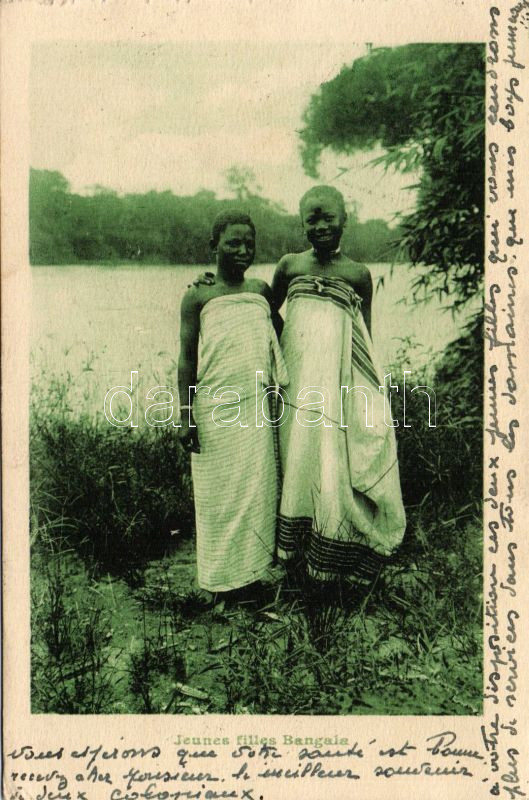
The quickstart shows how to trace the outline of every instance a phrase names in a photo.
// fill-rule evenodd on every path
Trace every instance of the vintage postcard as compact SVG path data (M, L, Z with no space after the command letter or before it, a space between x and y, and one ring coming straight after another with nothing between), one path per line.
M3 796L9 800L247 800L347 798L522 798L529 795L527 569L523 522L529 512L526 474L529 352L523 319L529 292L526 268L529 252L529 3L396 0L81 2L10 2L2 6L2 398L4 659Z

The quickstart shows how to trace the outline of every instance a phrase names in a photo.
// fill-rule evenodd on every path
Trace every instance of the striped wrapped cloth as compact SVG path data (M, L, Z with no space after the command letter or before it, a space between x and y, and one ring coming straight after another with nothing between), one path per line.
M281 343L289 378L288 387L290 414L280 429L280 447L283 483L279 520L278 553L286 559L301 551L307 560L310 573L317 579L328 580L346 574L362 583L372 580L387 556L401 543L405 528L405 515L402 502L394 430L384 423L390 419L387 397L379 389L381 378L374 356L371 341L360 310L361 299L343 279L329 277L303 276L292 280L288 292L286 321Z
M193 414L197 427L201 453L191 455L196 517L198 581L201 588L214 592L236 589L264 577L273 561L278 503L278 462L275 442L276 430L263 423L261 412L263 395L259 372L267 386L288 381L277 339L271 322L269 305L261 295L246 292L212 298L201 311L197 392L193 404ZM272 420L270 409L266 405L266 416Z

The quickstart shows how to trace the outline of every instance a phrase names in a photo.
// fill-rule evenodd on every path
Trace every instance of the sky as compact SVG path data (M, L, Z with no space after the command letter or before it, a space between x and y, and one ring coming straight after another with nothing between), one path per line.
M302 113L320 84L333 78L343 65L366 53L366 46L352 44L203 42L144 45L128 42L62 42L35 44L32 56L30 103L31 125L31 167L61 171L75 192L86 193L99 184L121 193L171 190L176 194L192 194L201 189L214 190L220 198L229 196L224 173L232 165L252 168L261 195L283 205L289 212L296 212L299 198L315 181L305 175L300 160L298 130L303 126ZM319 182L331 182L342 191L348 203L355 202L360 221L380 217L391 223L397 213L413 208L413 192L404 188L416 182L416 175L385 174L381 167L371 167L368 162L383 151L379 150L347 156L324 152Z

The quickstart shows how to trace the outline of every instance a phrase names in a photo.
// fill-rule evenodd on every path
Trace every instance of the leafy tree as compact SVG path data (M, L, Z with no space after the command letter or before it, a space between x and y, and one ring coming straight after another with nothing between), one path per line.
M227 187L229 191L233 193L237 200L244 200L262 189L257 184L256 175L252 169L248 167L235 165L228 168L224 173Z
M304 127L301 132L303 165L308 174L317 177L320 154L326 146L340 153L367 150L380 143L387 151L379 162L400 171L421 170L416 210L401 220L401 242L413 264L422 266L414 280L414 295L428 297L432 292L449 296L454 308L464 304L480 290L483 272L483 221L484 199L483 176L484 148L484 48L479 44L414 44L401 47L375 49L341 71L312 97L304 116Z
M31 263L38 264L49 264L64 263L73 259L73 252L70 234L71 226L71 198L68 193L69 185L65 178L58 172L46 170L37 170L31 169L29 187L29 215L30 255Z

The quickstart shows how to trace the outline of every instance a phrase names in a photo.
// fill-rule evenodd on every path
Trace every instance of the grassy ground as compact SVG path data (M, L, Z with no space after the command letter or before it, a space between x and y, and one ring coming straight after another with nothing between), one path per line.
M481 709L481 611L475 600L480 586L480 529L472 525L457 532L455 524L438 533L438 537L461 543L457 555L428 545L427 532L422 532L422 546L414 542L415 555L405 554L381 576L370 594L362 598L331 587L318 591L299 573L268 589L207 609L195 589L195 554L192 540L184 537L170 555L149 562L124 577L91 573L76 552L40 540L33 547L32 621L33 711L72 713L260 713L345 714L478 714Z
M56 379L34 384L30 429L32 572L32 708L33 712L100 713L480 714L482 701L482 660L481 410L472 375L479 375L481 359L477 342L466 336L452 347L435 375L443 412L433 430L418 405L408 404L410 428L397 428L399 459L408 526L402 547L367 595L361 597L341 587L314 587L299 563L279 585L207 608L196 591L192 493L189 469L172 429L120 430L89 417L73 418L66 383Z

